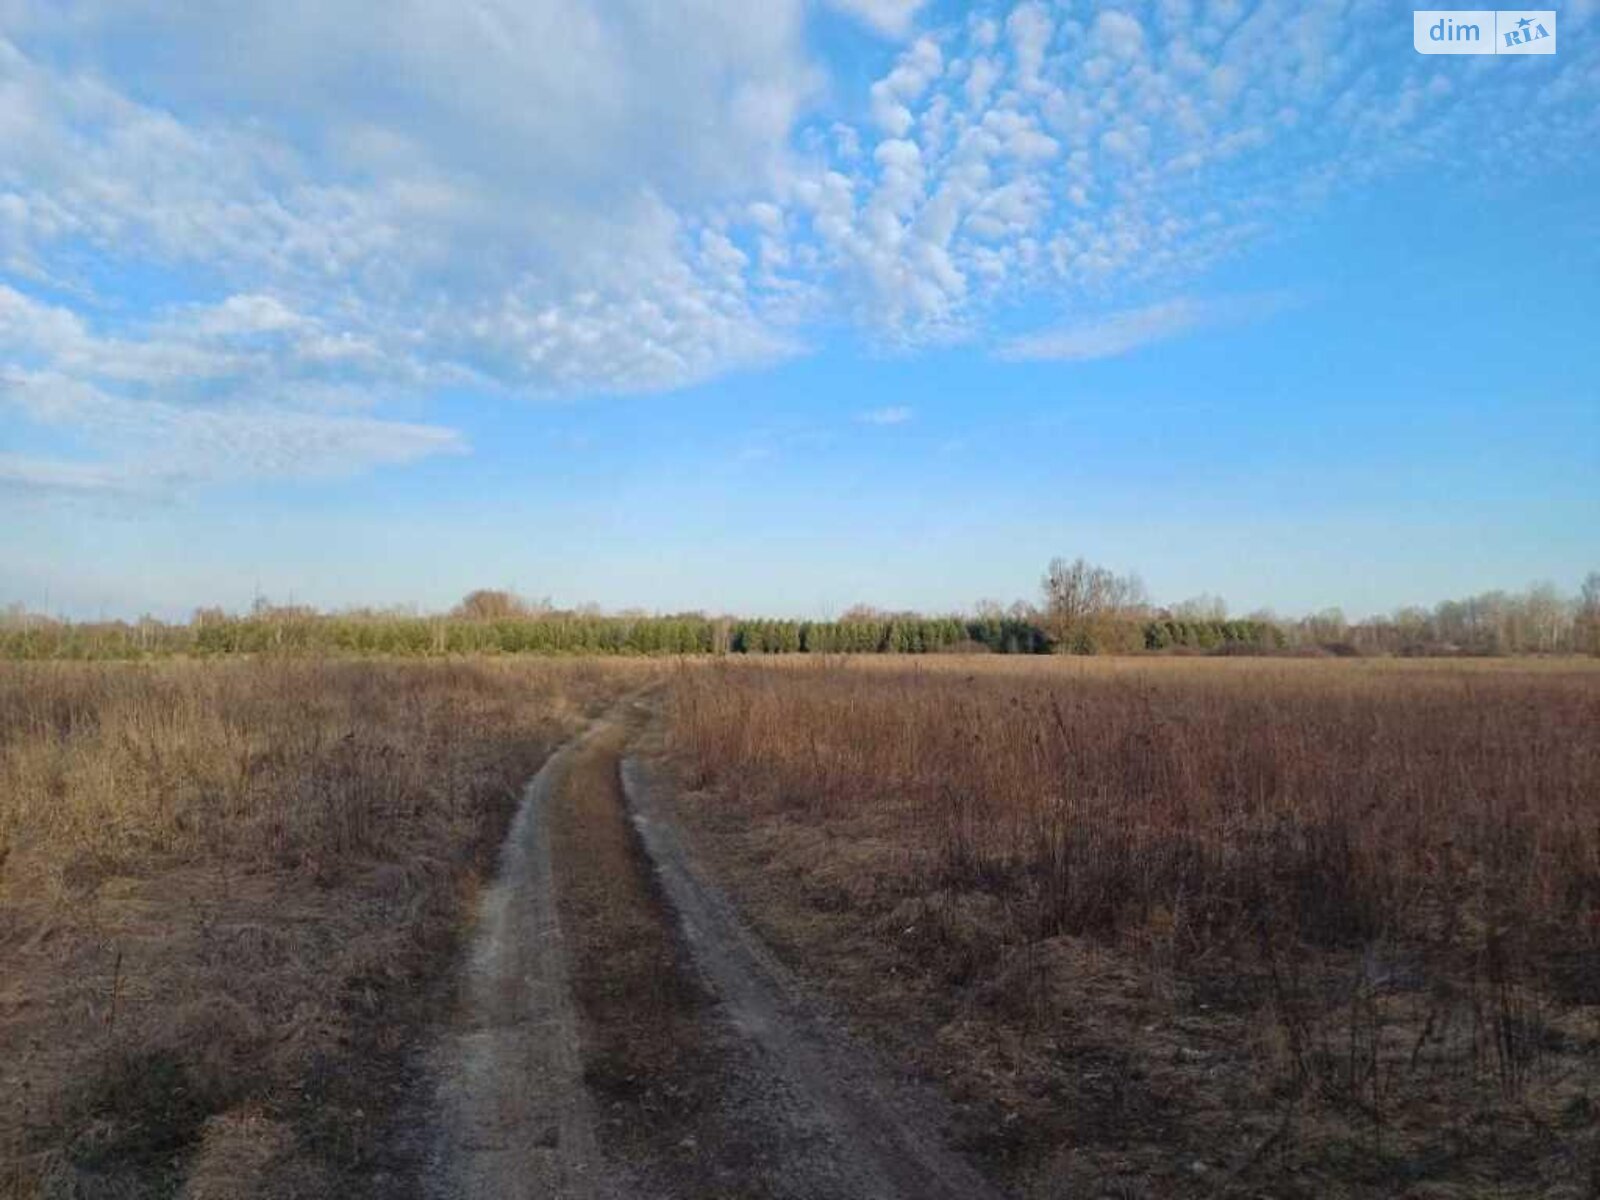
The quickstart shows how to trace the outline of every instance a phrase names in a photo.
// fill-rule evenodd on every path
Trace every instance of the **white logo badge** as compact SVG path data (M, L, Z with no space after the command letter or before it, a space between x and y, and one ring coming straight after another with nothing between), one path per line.
M1421 54L1554 54L1556 50L1556 12L1552 10L1415 10L1414 15L1414 48Z

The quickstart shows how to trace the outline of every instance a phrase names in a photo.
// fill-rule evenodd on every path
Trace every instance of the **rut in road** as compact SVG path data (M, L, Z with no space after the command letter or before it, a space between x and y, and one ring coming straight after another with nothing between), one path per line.
M599 730L593 729L556 752L528 785L500 853L495 881L483 896L472 940L457 1025L439 1049L434 1073L439 1082L432 1121L435 1146L424 1191L433 1200L497 1200L536 1196L553 1200L602 1200L614 1194L605 1182L591 1105L583 1085L577 1021L572 1004L566 955L555 902L547 813L555 788L584 742Z
M502 849L495 881L482 898L454 1026L433 1054L435 1087L422 1138L432 1147L424 1190L430 1200L672 1200L708 1196L779 1200L988 1200L999 1193L939 1137L933 1100L902 1083L828 1019L741 919L729 898L709 880L680 834L666 799L671 794L646 759L629 753L651 713L638 702L623 704L557 751L529 784Z
M819 1200L990 1200L1000 1193L941 1139L932 1116L933 1100L894 1080L869 1052L824 1018L796 980L748 927L729 898L707 876L685 844L665 800L667 786L644 759L631 755L622 762L623 785L631 816L668 901L676 911L695 966L715 994L732 1036L722 1038L728 1063L728 1101L738 1107L740 1124L759 1133L766 1165L758 1194Z

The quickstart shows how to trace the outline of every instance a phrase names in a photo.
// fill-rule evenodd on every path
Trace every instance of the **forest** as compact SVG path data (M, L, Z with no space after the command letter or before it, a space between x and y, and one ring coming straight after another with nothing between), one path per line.
M1043 578L1038 604L980 602L972 612L936 615L855 606L833 621L690 614L604 613L595 608L560 609L501 590L475 590L445 614L372 609L331 612L259 600L244 614L202 607L186 623L159 619L71 621L12 607L0 615L0 657L13 660L98 659L286 653L433 657L472 654L624 655L997 653L1002 654L1172 654L1423 657L1600 654L1600 572L1590 572L1574 597L1539 583L1520 593L1496 591L1351 621L1336 607L1297 618L1262 611L1231 618L1223 601L1210 595L1169 605L1151 604L1139 579L1077 560L1056 559Z

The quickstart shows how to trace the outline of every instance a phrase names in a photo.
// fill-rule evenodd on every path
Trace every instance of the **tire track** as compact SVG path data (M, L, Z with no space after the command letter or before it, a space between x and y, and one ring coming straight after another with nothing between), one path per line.
M583 1083L577 1021L554 892L547 815L552 795L578 749L605 726L596 725L555 752L527 787L499 856L495 880L483 895L468 960L457 1026L444 1041L436 1058L435 1149L425 1191L432 1200L490 1200L527 1196L564 1200L605 1200L615 1194L606 1183L591 1105Z
M648 710L638 702L615 710L555 752L527 787L500 855L495 880L482 897L454 1027L433 1052L434 1101L427 1120L430 1162L423 1192L432 1200L619 1200L620 1196L738 1196L776 1200L997 1200L1001 1194L939 1136L932 1098L890 1076L876 1058L826 1019L793 976L759 940L690 853L666 804L669 793L642 758L626 753ZM649 1081L667 1094L708 1097L688 1136L663 1149L653 1122L640 1138L611 1134L603 1151L593 1098L585 1084L583 1021L575 1000L573 963L559 917L549 811L558 793L563 797L608 759L613 786L620 768L622 806L660 888L654 903L668 908L683 971L710 991L714 1001L692 1033L691 1066L677 1065ZM596 863L563 863L562 872L592 870Z
M766 1178L782 1181L767 1194L787 1197L892 1200L990 1200L1001 1195L972 1166L945 1145L929 1115L929 1099L892 1080L867 1051L822 1017L796 980L745 924L730 899L707 877L688 850L664 801L665 788L641 758L629 755L622 763L623 785L631 817L684 932L695 966L716 994L743 1069L728 1085L741 1108L742 1120L762 1128L769 1158Z

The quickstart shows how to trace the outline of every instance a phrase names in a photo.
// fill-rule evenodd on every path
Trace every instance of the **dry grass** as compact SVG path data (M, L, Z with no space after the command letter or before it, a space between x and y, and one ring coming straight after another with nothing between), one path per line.
M673 918L624 809L618 763L626 733L620 726L605 731L575 751L567 777L557 786L550 816L558 907L570 959L573 991L580 1017L584 1078L594 1098L608 1151L619 1166L649 1164L646 1194L715 1195L706 1148L716 1131L708 1115L715 1104L718 1065L706 1031L710 1000L685 963Z
M1200 661L832 663L820 667L743 664L680 670L672 691L672 731L709 841L773 937L828 978L853 1011L945 1083L968 1110L972 1144L1034 1194L1113 1188L1113 1194L1590 1195L1600 1180L1600 675L1591 663L1433 664Z
M566 662L397 664L240 661L152 666L11 665L0 669L0 1196L218 1196L406 1193L384 1121L409 1090L412 1043L441 993L430 986L448 964L479 873L489 865L522 783L583 717L651 668Z

